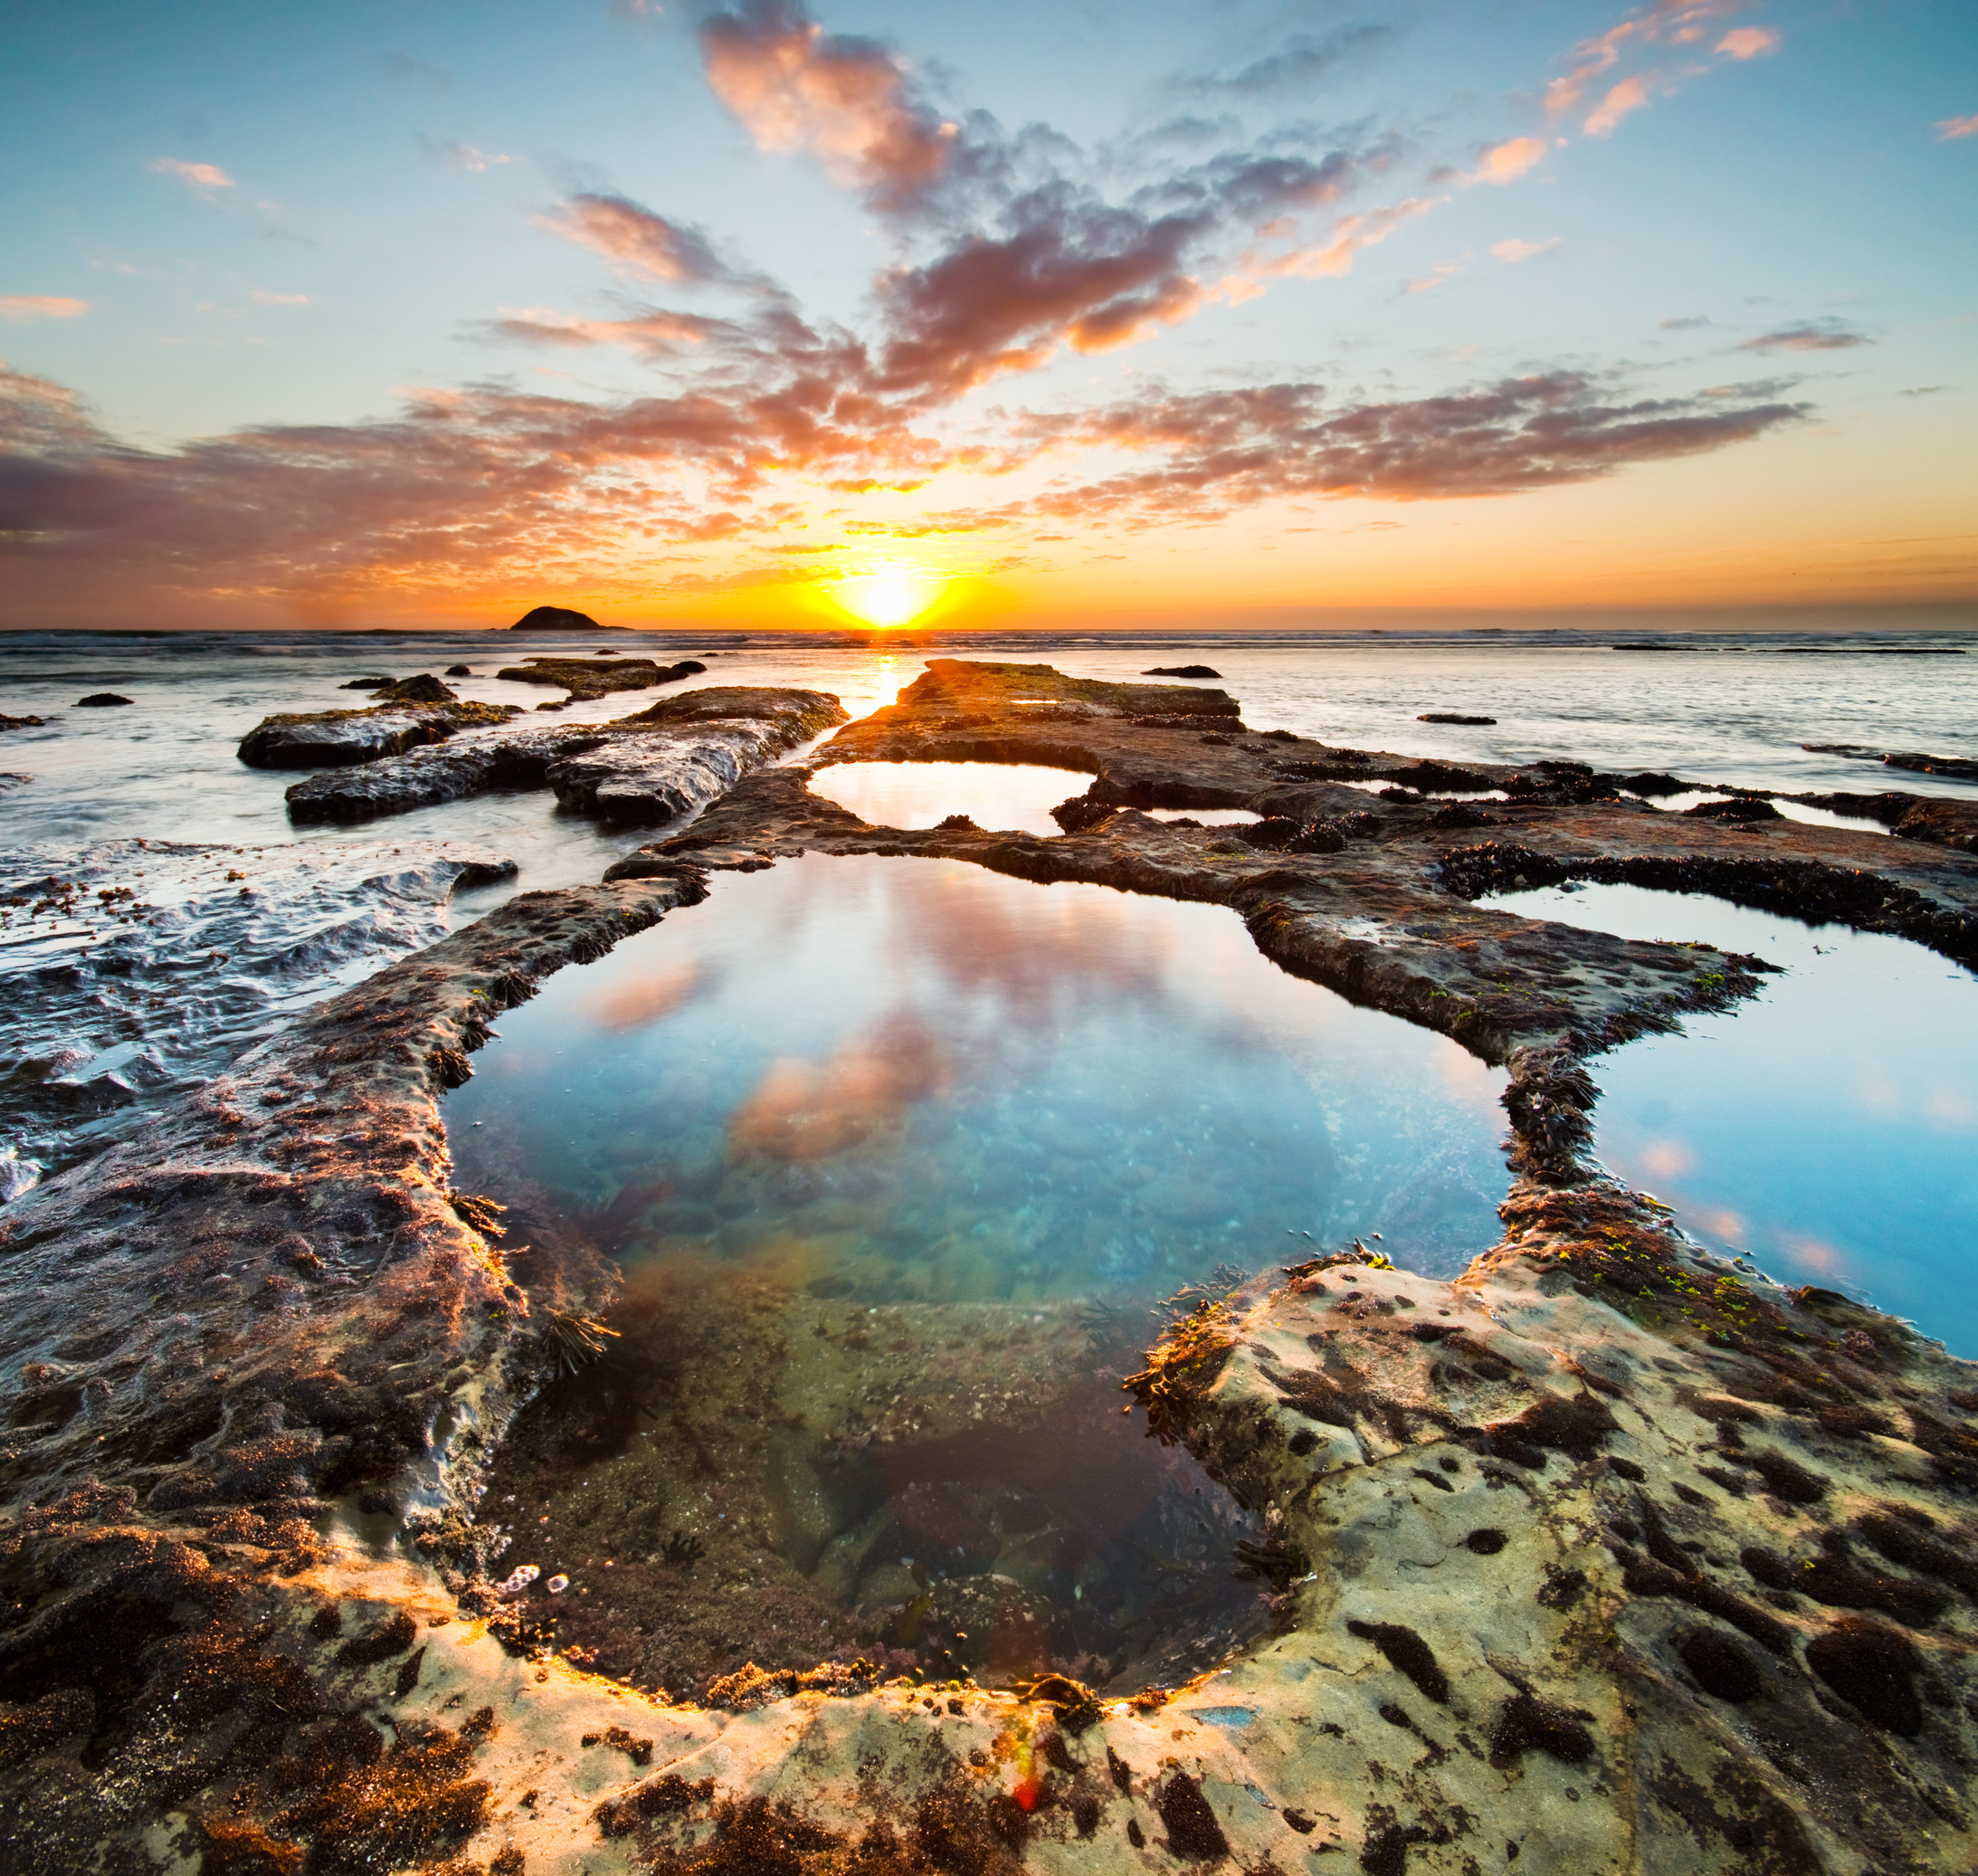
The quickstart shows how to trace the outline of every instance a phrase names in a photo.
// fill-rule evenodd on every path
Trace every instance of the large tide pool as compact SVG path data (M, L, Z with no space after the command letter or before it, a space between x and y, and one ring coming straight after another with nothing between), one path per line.
M1279 972L1229 910L1006 879L956 862L817 856L714 881L713 894L512 1011L445 1109L459 1186L508 1204L509 1244L539 1314L556 1306L548 1257L609 1256L625 1273L607 1353L546 1392L502 1449L481 1513L509 1540L497 1563L571 1578L555 1607L561 1643L589 1650L599 1670L681 1692L744 1663L799 1665L852 1651L898 1668L1003 1680L1051 1666L1118 1690L1207 1668L1266 1621L1257 1583L1234 1576L1233 1547L1260 1527L1181 1452L1143 1438L1119 1388L1156 1329L1155 1307L1190 1284L1212 1290L1374 1231L1402 1266L1451 1274L1498 1236L1502 1077L1441 1039Z

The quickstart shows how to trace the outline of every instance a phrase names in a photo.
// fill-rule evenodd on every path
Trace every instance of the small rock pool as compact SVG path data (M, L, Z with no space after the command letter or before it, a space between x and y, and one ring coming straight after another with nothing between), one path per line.
M599 1671L688 1693L748 1661L775 1668L861 1652L889 1666L1003 1681L1051 1666L1117 1690L1199 1671L1267 1620L1258 1584L1232 1575L1232 1548L1260 1528L1184 1455L1145 1439L1119 1389L1157 1328L1152 1311L1185 1285L1222 1286L1373 1231L1403 1267L1450 1274L1498 1235L1502 1077L1442 1040L1279 972L1231 912L1076 885L1040 886L942 860L810 857L714 881L712 895L512 1011L445 1109L459 1186L508 1204L509 1246L538 1313L556 1305L557 1269L608 1257L626 1277L607 1353L550 1388L517 1423L481 1509L506 1541L494 1573L538 1565L528 1604Z
M1591 1064L1602 1094L1596 1114L1598 1152L1621 1177L1676 1205L1681 1225L1721 1254L1746 1254L1782 1280L1836 1289L1911 1319L1958 1356L1978 1357L1978 976L1904 938L1802 923L1708 898L1622 885L1593 884L1517 892L1484 900L1503 909L1638 939L1707 943L1782 966L1755 999L1719 1014L1685 1018L1685 1034L1642 1038Z

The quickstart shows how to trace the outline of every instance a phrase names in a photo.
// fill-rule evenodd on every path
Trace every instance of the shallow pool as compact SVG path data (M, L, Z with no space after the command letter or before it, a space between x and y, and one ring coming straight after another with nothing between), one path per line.
M1232 1576L1232 1547L1257 1528L1184 1454L1143 1438L1119 1388L1155 1332L1152 1306L1189 1283L1217 1287L1374 1230L1403 1265L1451 1273L1498 1237L1501 1078L1440 1039L1279 973L1226 909L1005 879L956 862L813 856L752 875L718 875L711 896L512 1011L445 1110L459 1185L509 1204L509 1248L540 1319L556 1301L551 1256L610 1255L626 1273L608 1353L542 1395L501 1452L482 1513L505 1537L497 1573L525 1564L571 1581L557 1601L526 1593L601 1670L681 1692L742 1664L801 1665L832 1653L1001 1681L1050 1666L1118 1690L1200 1672L1264 1623L1258 1586Z
M1639 1040L1593 1064L1603 1094L1597 1114L1599 1153L1621 1176L1676 1205L1684 1227L1719 1251L1750 1255L1783 1279L1842 1290L1912 1319L1959 1355L1978 1357L1978 977L1954 963L1903 939L1798 922L1713 900L1617 884L1500 895L1488 904L1629 938L1706 942L1784 967L1755 1000L1723 1014L1688 1019L1686 1034Z
M935 826L950 815L965 814L982 828L1055 836L1062 831L1051 817L1050 808L1086 792L1091 778L1084 773L1034 765L918 761L831 764L817 771L811 781L812 793L852 811L871 824L910 830Z

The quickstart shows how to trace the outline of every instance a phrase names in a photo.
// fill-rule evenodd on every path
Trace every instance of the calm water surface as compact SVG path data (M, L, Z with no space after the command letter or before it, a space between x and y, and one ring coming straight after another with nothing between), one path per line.
M1640 1039L1595 1062L1599 1153L1621 1176L1675 1205L1685 1229L1723 1252L1747 1254L1784 1280L1840 1289L1910 1319L1961 1356L1978 1356L1978 977L1906 939L1800 923L1712 900L1619 884L1507 894L1488 903L1631 938L1707 942L1785 967L1755 999L1720 1014L1686 1019L1687 1034Z

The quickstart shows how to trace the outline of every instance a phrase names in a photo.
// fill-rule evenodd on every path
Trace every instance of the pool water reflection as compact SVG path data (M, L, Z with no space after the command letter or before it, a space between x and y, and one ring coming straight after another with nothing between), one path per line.
M951 814L965 814L982 828L1055 836L1060 833L1049 810L1070 797L1085 794L1091 778L1084 773L1034 765L979 762L916 762L833 763L817 770L811 783L812 793L854 812L871 824L911 830L934 826Z
M1978 1350L1978 979L1954 963L1900 938L1801 923L1705 898L1621 885L1520 891L1488 901L1506 909L1634 938L1706 942L1784 967L1753 1001L1719 1014L1686 1019L1687 1034L1638 1040L1593 1065L1603 1092L1596 1117L1600 1154L1621 1176L1676 1205L1683 1227L1720 1252L1750 1255L1783 1280L1837 1288L1911 1319L1962 1357Z
M561 1629L609 1671L683 1690L741 1664L798 1665L834 1651L1003 1678L1050 1663L1121 1688L1200 1670L1261 1620L1257 1586L1231 1577L1231 1547L1255 1527L1184 1455L1141 1438L1118 1389L1151 1335L1150 1305L1225 1265L1261 1272L1307 1247L1376 1229L1401 1264L1450 1273L1498 1236L1501 1076L1432 1036L1278 972L1227 910L1009 880L955 862L813 856L753 875L718 875L712 896L512 1011L446 1110L459 1186L507 1202L518 1269L545 1309L547 1260L593 1245L626 1271L612 1353L531 1407L502 1455L484 1511L516 1540L500 1560L571 1575ZM675 1531L705 1562L669 1560Z

